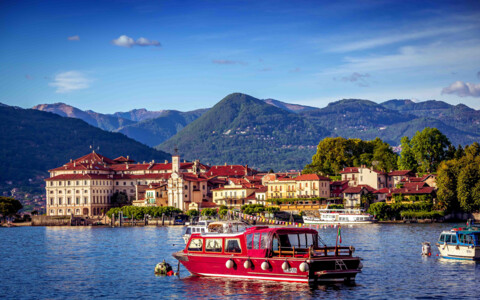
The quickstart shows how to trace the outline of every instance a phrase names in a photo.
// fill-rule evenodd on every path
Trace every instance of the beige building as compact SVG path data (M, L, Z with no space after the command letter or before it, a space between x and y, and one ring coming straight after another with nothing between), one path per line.
M246 179L233 178L229 178L228 183L224 186L213 190L213 202L218 206L222 205L226 205L227 207L238 208L245 204L249 204L247 198L249 198L253 201L252 196L255 192L257 188L254 184L249 183Z
M318 197L323 198L330 198L330 179L327 177L320 176L316 174L304 174L295 178L296 187L295 185L296 193L296 198L314 198Z
M373 168L359 167L348 167L343 169L340 173L342 177L342 180L346 180L349 181L349 186L353 187L361 185L367 185L375 189L379 189L387 187L387 173L380 171L374 170Z

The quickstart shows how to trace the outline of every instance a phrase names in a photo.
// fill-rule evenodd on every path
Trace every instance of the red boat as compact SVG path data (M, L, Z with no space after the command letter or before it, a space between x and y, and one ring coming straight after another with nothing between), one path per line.
M244 233L200 233L192 234L184 250L174 253L173 256L181 262L192 275L265 280L296 282L337 281L352 281L363 267L359 257L353 257L354 247L331 247L318 245L319 238L316 230L305 228L270 228L266 226L249 227Z

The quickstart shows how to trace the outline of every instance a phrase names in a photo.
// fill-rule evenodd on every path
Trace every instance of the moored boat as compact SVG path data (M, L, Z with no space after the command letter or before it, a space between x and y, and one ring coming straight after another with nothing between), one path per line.
M173 254L193 275L249 279L296 282L335 281L352 281L363 267L359 257L352 256L355 250L352 246L347 247L319 245L318 231L308 228L270 228L266 226L256 226L237 233L214 233L192 234L185 248Z
M326 209L318 209L319 217L315 217L303 216L303 220L305 224L364 224L376 222L373 216L360 209Z
M249 225L245 223L240 221L221 221L205 220L201 220L196 224L187 226L185 233L182 237L183 237L185 243L187 243L192 233L205 233L209 232L224 233L228 233L241 232L245 231L248 226Z
M440 235L438 242L436 244L440 253L441 257L449 259L474 260L480 260L480 228L476 226L468 225L465 227L456 227L448 231L443 231Z

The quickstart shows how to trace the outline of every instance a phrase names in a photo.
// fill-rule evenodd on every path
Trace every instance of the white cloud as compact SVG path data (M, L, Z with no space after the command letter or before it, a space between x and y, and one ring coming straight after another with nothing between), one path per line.
M136 41L136 45L143 46L161 46L161 45L158 41L154 40L149 40L143 37L141 37Z
M85 89L89 87L91 80L86 77L82 72L76 71L68 71L66 72L60 73L56 75L53 82L49 83L49 85L57 88L56 93L67 93L71 92L75 90Z
M138 38L136 41L132 38L125 35L121 35L119 38L112 40L113 44L118 46L130 48L134 46L134 45L143 46L161 46L160 42L159 42L155 40L150 40L146 38L142 37Z
M80 39L81 38L77 35L73 35L75 36L70 36L66 38L70 41L79 41Z
M134 39L131 38L125 35L121 35L119 38L112 40L112 43L115 45L123 47L128 47L128 48L132 47L135 43Z
M480 97L480 84L469 83L469 82L456 81L449 86L442 89L442 94L455 94L461 97L465 97L469 96L474 97Z

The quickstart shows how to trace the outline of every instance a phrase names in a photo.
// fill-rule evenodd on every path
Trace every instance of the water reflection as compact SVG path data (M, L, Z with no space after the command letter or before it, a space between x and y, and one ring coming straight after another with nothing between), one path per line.
M345 283L326 284L310 284L267 281L235 279L198 277L196 276L189 276L181 279L188 297L197 298L220 298L233 297L238 298L247 297L250 299L268 299L272 298L279 299L291 299L311 297L324 293L333 294L340 294L343 289L351 290L358 286L354 283L344 284Z

